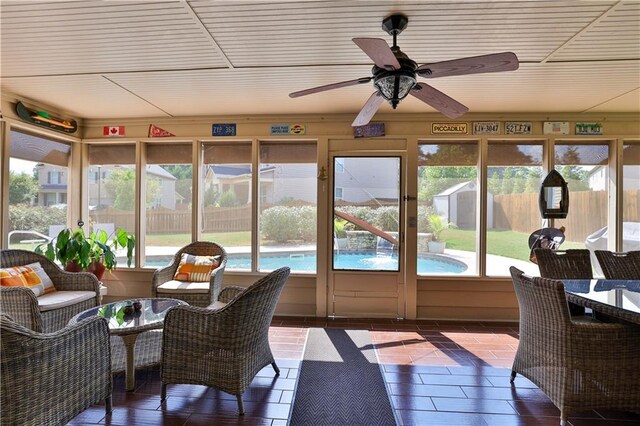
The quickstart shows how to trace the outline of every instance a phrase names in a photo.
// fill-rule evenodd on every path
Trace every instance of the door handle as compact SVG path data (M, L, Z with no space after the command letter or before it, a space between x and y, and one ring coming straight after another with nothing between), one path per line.
M417 197L413 196L405 195L404 197L403 195L403 200L406 201L413 201L417 200Z

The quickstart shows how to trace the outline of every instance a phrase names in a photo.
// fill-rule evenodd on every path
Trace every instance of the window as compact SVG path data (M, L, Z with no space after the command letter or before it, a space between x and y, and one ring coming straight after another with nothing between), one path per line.
M567 218L555 221L556 229L564 225L566 239L560 248L587 248L591 250L598 249L600 244L604 241L606 246L606 238L602 239L602 233L606 231L608 216L608 168L609 152L607 143L583 144L576 144L565 142L556 142L555 149L555 168L567 182L569 191L569 210Z
M335 187L335 199L338 200L343 200L343 188L341 187Z
M640 167L640 141L628 142L623 143L623 180L622 184L623 190L622 202L623 208L623 236L622 251L640 250L640 212L639 208L640 204Z
M490 141L488 147L487 172L487 201L486 276L509 276L509 267L513 265L528 273L538 275L538 267L529 261L530 250L528 244L529 235L534 231L541 228L542 221L539 213L538 199L543 171L542 167L543 149L542 142L526 143L510 141Z
M88 206L90 231L96 231L101 229L113 236L115 230L121 228L132 234L135 234L135 206L137 198L136 185L135 145L89 145L88 153L89 164L88 173ZM126 250L120 250L116 255L119 265L126 265Z
M344 160L345 159L339 158L335 160L335 173L344 173Z
M420 143L418 165L418 261L417 270L419 275L454 275L458 274L473 275L478 273L476 257L476 244L477 236L476 221L477 209L476 205L478 148L477 142L453 141Z
M145 205L146 230L145 239L145 266L159 267L168 264L177 250L192 241L192 144L161 143L153 144L149 143L146 148L147 163L145 177L145 190L146 194Z
M201 231L204 240L213 241L224 246L228 253L227 270L252 270L251 258L252 260L252 199L251 192L253 175L252 168L252 142L233 142L210 142L201 144L202 167L200 188L202 196L201 208L202 226Z
M56 237L60 230L67 226L67 183L64 178L67 174L71 153L71 145L18 131L10 131L9 188L9 248L17 248L32 250L39 244L46 242L52 237Z
M259 207L260 236L259 261L258 270L263 271L271 271L283 266L290 266L293 272L316 273L317 211L316 207L317 199L317 150L316 143L297 141L294 142L261 142L258 184L262 200Z

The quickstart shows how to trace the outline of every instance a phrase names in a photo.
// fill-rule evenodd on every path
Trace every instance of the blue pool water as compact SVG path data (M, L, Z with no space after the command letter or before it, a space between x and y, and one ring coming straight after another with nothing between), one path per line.
M398 267L398 256L378 255L374 252L358 252L356 253L341 253L334 257L334 269L346 270L395 271ZM295 272L316 273L316 254L312 252L303 252L289 253L279 253L261 254L260 259L260 271L270 271L285 266L290 267ZM428 254L419 257L417 268L419 274L453 274L465 272L468 265L457 260L441 255ZM228 256L227 265L227 270L251 270L251 256L232 254ZM171 255L163 259L159 258L148 261L146 266L153 267L159 267L167 265L171 260Z
M334 269L395 271L398 267L398 256L378 256L374 253L362 253L342 253L334 257ZM279 253L260 256L260 270L273 270L285 266L289 266L293 272L316 272L316 253ZM467 268L466 264L443 256L431 255L425 255L418 258L418 273L440 274L464 272ZM250 269L250 257L235 257L231 255L227 260L227 269Z

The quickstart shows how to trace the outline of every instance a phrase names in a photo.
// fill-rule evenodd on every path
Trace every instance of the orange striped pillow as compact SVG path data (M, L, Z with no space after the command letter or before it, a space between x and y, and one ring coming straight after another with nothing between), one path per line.
M181 261L173 278L178 281L191 282L202 282L209 281L212 271L220 265L220 256L199 256L183 253L181 257Z
M0 269L0 286L15 287L26 287L33 291L36 296L37 296L55 291L52 281L38 262L28 265L5 268Z

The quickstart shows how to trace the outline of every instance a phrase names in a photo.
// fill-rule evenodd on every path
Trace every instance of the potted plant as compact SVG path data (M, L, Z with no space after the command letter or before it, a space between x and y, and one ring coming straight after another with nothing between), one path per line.
M343 249L347 248L348 243L346 230L345 227L347 221L343 219L339 219L335 218L334 221L334 236L336 245L338 249Z
M432 235L431 239L428 243L428 248L429 252L436 253L444 253L446 243L443 241L441 241L441 234L444 230L455 227L453 223L445 221L441 216L435 213L433 213L428 216L429 227Z
M133 250L135 246L135 237L120 227L110 237L103 229L86 236L82 227L83 223L79 221L77 230L65 228L50 242L36 247L36 252L42 254L53 261L57 260L63 265L65 270L72 272L86 271L92 272L100 281L105 270L113 271L117 264L115 251L121 248L127 248L127 264L130 268L133 258Z

